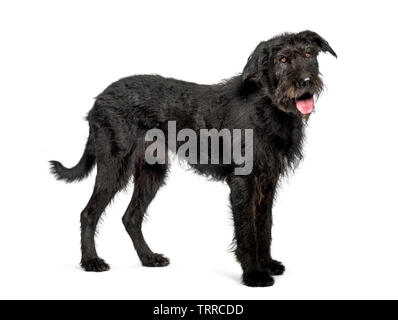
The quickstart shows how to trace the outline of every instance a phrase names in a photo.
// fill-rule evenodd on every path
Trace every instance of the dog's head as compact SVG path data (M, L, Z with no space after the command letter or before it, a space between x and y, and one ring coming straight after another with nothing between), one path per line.
M242 74L242 81L245 83L250 83L260 87L265 96L271 99L273 104L285 112L289 112L302 115L306 117L314 110L314 97L320 94L323 88L323 83L320 77L318 65L317 57L320 52L328 52L337 58L336 54L330 46L327 41L314 32L310 31L304 31L296 34L284 34L261 43L257 47L249 58Z

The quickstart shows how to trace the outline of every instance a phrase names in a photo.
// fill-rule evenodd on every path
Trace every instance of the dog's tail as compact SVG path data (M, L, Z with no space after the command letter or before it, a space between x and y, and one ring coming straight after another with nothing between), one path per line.
M89 135L84 152L79 162L75 166L71 168L67 168L63 166L61 162L55 161L50 161L50 169L51 173L55 175L58 180L63 180L67 182L79 181L87 177L93 168L96 162L96 160L93 143L93 138Z

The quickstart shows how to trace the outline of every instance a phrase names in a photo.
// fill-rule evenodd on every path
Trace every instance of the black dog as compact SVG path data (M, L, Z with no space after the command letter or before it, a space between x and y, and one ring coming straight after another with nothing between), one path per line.
M134 179L134 194L123 218L123 222L141 261L144 266L161 267L169 264L169 260L161 254L153 253L145 241L141 229L143 218L148 206L166 179L169 164L149 164L145 160L145 150L148 144L143 137L149 129L156 128L166 131L168 121L176 121L178 129L189 128L197 132L202 128L253 129L253 171L247 175L237 175L233 172L237 164L191 164L197 172L228 183L231 190L230 198L235 227L236 256L243 269L243 282L249 286L271 286L274 282L272 276L284 273L284 266L271 258L270 246L271 242L272 208L279 177L296 166L302 157L302 144L306 120L314 107L314 96L319 95L323 87L318 68L317 56L320 51L328 52L337 57L335 53L326 41L314 32L305 31L295 34L284 34L260 43L249 58L242 74L216 85L203 85L150 75L131 76L115 82L96 98L94 106L87 117L91 129L83 156L75 167L68 169L55 160L51 162L53 172L57 178L69 182L80 180L86 177L97 163L97 175L93 193L87 205L81 214L81 235L82 255L81 266L87 271L106 271L110 267L97 255L94 239L97 224L105 208L118 191L126 187L132 175Z

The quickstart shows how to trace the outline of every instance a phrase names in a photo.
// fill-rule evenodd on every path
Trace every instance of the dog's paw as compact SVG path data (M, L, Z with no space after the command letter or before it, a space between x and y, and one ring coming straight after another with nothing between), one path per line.
M249 272L244 272L242 278L243 282L246 286L253 287L266 287L271 286L274 284L274 280L269 273L270 272L264 271L251 271Z
M274 260L271 261L271 262L267 264L266 268L269 272L272 275L277 276L281 275L285 272L285 268L283 264L281 262Z
M85 271L90 272L102 272L107 271L111 268L110 267L103 259L99 258L95 258L91 259L85 259L81 261L81 266Z
M160 254L154 253L156 254L149 255L145 255L141 257L141 261L143 266L150 267L164 267L168 265L169 265L170 262L168 258L163 256L164 255Z

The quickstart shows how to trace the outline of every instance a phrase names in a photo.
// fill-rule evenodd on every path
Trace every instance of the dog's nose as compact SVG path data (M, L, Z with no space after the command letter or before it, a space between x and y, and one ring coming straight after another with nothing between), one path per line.
M297 82L298 87L305 87L311 84L311 78L309 77L301 77L303 78L299 78Z

